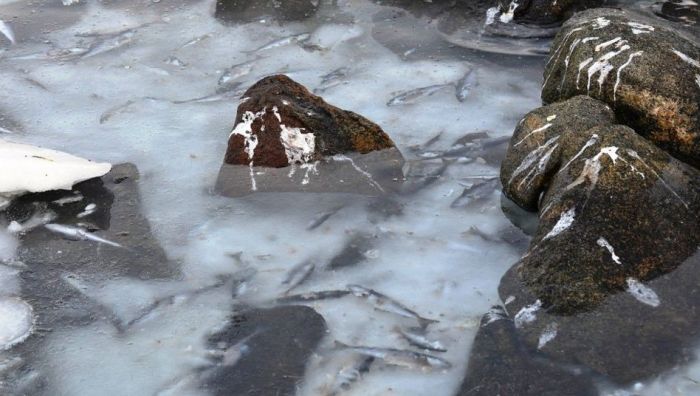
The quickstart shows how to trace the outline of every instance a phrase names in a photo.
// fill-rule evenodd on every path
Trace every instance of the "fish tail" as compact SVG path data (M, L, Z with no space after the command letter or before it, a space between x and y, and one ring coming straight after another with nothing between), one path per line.
M435 323L439 323L439 321L437 320L420 317L418 319L419 324L422 328L426 328L430 325Z
M344 343L337 340L335 340L334 343L334 347L337 349L346 349L351 348L350 346Z

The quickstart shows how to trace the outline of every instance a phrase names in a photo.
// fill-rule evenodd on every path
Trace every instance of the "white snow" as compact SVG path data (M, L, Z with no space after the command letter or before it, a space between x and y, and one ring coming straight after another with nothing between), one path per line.
M10 197L30 192L41 192L53 190L70 190L74 184L106 174L111 169L111 165L107 163L97 163L62 152L24 144L15 143L0 139L0 165L5 171L0 173L0 195Z

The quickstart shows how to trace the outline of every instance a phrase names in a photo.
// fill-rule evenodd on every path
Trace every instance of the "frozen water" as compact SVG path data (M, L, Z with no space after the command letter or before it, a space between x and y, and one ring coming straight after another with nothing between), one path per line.
M386 19L376 17L400 11L366 1L338 1L337 7L323 2L318 15L307 21L281 24L267 19L241 25L223 26L212 17L214 2L81 2L52 13L34 13L36 6L0 0L0 18L5 20L2 5L20 17L10 20L17 34L17 44L0 49L0 115L9 117L22 127L11 139L110 163L131 162L139 166L146 216L171 259L182 264L182 278L175 280L146 281L123 278L79 285L81 292L132 325L125 335L101 319L88 326L61 329L45 334L41 350L32 351L35 369L52 395L91 395L99 388L102 395L199 394L192 371L208 365L206 338L225 325L235 306L266 306L285 292L287 271L310 259L318 268L293 292L342 289L348 284L359 284L382 292L423 316L440 321L429 328L428 339L439 339L449 351L441 356L453 363L453 369L430 373L374 368L353 386L347 395L451 395L460 383L480 316L499 301L496 290L502 274L522 255L525 245L507 243L500 235L514 228L501 212L498 194L487 194L480 204L451 207L464 188L477 180L498 176L499 160L465 157L451 163L440 176L430 176L433 154L449 149L467 133L487 131L492 138L508 137L521 116L539 105L543 59L483 54L450 46L420 47L402 36L389 36ZM311 89L322 88L327 102L363 115L382 126L396 142L409 163L409 182L426 182L411 195L396 196L388 203L365 197L337 194L259 194L233 199L212 194L241 91L262 77L283 72ZM416 325L409 319L376 310L361 299L347 297L310 303L327 321L329 332L321 349L328 350L336 340L351 344L408 349L409 345L392 331L393 327ZM298 395L316 395L331 384L347 358L344 353L326 352L313 357ZM444 89L405 105L386 106L398 93L435 85L456 84L472 69L478 77L462 103L453 89ZM354 265L331 270L325 267L360 235L365 242ZM222 275L240 274L253 269L254 275L239 288L239 296L232 301L230 291L214 287ZM253 61L251 71L238 76L231 92L217 92L219 78L231 66ZM9 296L18 293L17 269L0 265L0 289ZM9 261L17 244L13 236L0 232L0 259ZM308 225L322 213L335 211L323 224L309 231ZM322 77L340 68L339 84L322 83ZM383 216L381 204L401 207L401 215ZM275 40L308 33L307 42ZM22 312L20 300L16 301L2 312ZM144 314L146 309L159 301L169 301ZM426 147L422 145L440 133L440 138Z

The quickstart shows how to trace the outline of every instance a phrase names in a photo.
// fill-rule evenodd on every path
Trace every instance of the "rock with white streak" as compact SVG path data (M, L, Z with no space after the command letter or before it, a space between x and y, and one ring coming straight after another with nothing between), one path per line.
M696 43L666 26L665 22L654 20L625 11L606 9L595 9L580 13L566 22L554 42L546 68L542 96L544 103L551 103L583 94L601 100L612 107L619 122L631 127L638 133L679 159L696 167L700 166L700 49Z
M70 190L76 183L103 176L111 170L111 164L94 162L62 152L23 144L0 140L0 166L6 170L0 174L0 201L24 194L57 190Z
M283 75L277 75L262 79L247 90L238 109L235 125L230 135L225 160L225 164L280 168L295 164L302 164L316 161L328 156L350 153L366 153L396 147L388 135L377 125L356 113L342 110L328 104L321 98L310 93L306 88Z
M545 358L551 365L582 368L586 371L595 373L618 385L629 386L637 382L648 380L697 359L694 352L700 332L700 290L697 286L700 281L700 250L681 263L674 271L643 282L627 277L625 288L607 297L604 302L592 310L568 315L563 315L540 309L532 320L517 330L523 349L538 350L540 362ZM520 311L527 310L537 298L522 283L515 266L501 279L500 294L502 298L511 297L512 301L507 307L513 316ZM556 334L553 338L551 329L556 325ZM606 252L606 248L598 247L601 251Z
M560 0L556 1L548 0L500 0L499 3L500 18L502 22L508 22L512 20L518 23L540 25L552 25L559 24L572 16L576 12L590 8L599 7L610 1L602 0Z
M575 98L563 103L543 107L528 115L516 132L505 159L501 176L506 194L517 204L523 207L538 210L540 221L528 252L517 265L517 276L548 312L567 314L590 310L602 303L609 296L674 270L700 247L700 171L674 158L625 126L612 124L609 111L600 103L596 114L592 99ZM637 287L639 297L654 302L652 295ZM588 123L576 121L575 114L589 115ZM562 126L557 120L576 124ZM503 295L514 295L517 291L506 291Z

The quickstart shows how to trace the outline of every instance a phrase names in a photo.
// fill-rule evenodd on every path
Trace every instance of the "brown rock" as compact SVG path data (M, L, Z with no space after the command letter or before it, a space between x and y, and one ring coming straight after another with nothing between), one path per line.
M277 75L262 79L251 87L244 95L238 109L235 126L229 139L228 148L224 162L231 165L245 165L277 168L316 161L328 156L346 153L367 153L395 147L394 143L380 127L358 114L336 108L284 75Z

